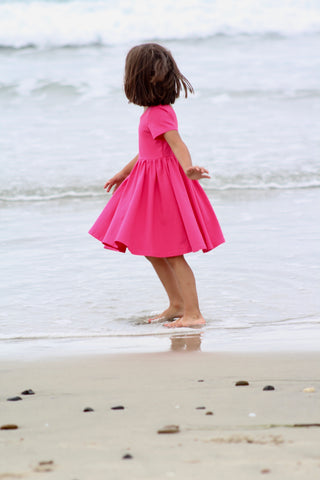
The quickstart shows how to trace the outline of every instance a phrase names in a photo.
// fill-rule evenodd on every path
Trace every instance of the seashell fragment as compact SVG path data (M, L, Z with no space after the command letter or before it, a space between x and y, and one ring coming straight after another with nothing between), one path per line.
M304 388L303 391L305 393L313 393L315 392L315 388L313 387L306 387L308 388Z
M166 434L179 433L180 431L180 429L178 425L167 425L158 430L157 434Z

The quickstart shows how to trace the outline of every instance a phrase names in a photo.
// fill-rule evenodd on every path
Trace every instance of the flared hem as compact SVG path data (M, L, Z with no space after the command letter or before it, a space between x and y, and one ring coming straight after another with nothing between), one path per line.
M120 241L116 241L111 244L107 243L103 241L93 234L94 233L89 232L89 234L95 238L100 241L105 249L121 253L126 253L127 249L132 255L143 256L147 256L159 258L167 258L172 257L179 256L191 253L195 253L201 251L204 253L211 251L224 243L225 243L225 239L208 247L198 246L200 247L171 250L166 252L161 252L153 250L149 250L130 248L130 246Z

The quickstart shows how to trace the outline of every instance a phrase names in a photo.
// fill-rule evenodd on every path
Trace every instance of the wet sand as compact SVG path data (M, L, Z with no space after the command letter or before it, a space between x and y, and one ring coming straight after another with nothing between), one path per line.
M19 428L14 430L0 430L0 479L40 478L80 480L131 479L240 479L247 480L265 477L275 479L318 478L320 474L320 426L300 426L307 424L320 424L320 353L282 353L242 354L187 352L182 351L157 354L129 354L77 357L55 360L1 362L0 426L15 424ZM178 433L157 433L166 425L175 425L179 427ZM234 386L239 379L249 381L249 386ZM32 389L36 395L20 395L25 389ZM23 401L6 401L17 394ZM275 390L263 391L266 385L274 386ZM315 390L308 393L302 390L311 387ZM85 407L91 407L94 411L84 412Z

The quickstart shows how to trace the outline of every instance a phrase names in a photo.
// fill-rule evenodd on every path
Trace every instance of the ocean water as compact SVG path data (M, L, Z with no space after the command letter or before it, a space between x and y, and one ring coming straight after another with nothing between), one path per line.
M0 169L1 251L0 356L51 355L86 352L164 351L170 349L235 350L318 349L320 342L320 253L319 249L320 161L319 129L320 125L320 3L312 0L246 0L240 3L233 0L159 2L93 1L0 1ZM109 198L102 189L105 181L137 153L137 130L141 109L128 103L122 90L125 53L134 43L157 40L170 49L178 64L195 88L196 94L175 103L181 133L191 152L194 163L208 167L213 178L202 183L215 209L226 237L226 244L207 254L198 253L187 256L196 275L202 312L209 323L200 332L189 329L169 331L159 324L146 325L147 316L166 307L166 297L149 264L143 258L106 251L86 233Z

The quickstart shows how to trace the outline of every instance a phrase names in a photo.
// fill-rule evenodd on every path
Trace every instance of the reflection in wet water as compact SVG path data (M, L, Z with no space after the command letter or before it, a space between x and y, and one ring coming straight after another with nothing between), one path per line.
M188 335L183 335L179 334L171 336L171 350L174 351L200 351L201 349L201 334L199 333L200 334Z

